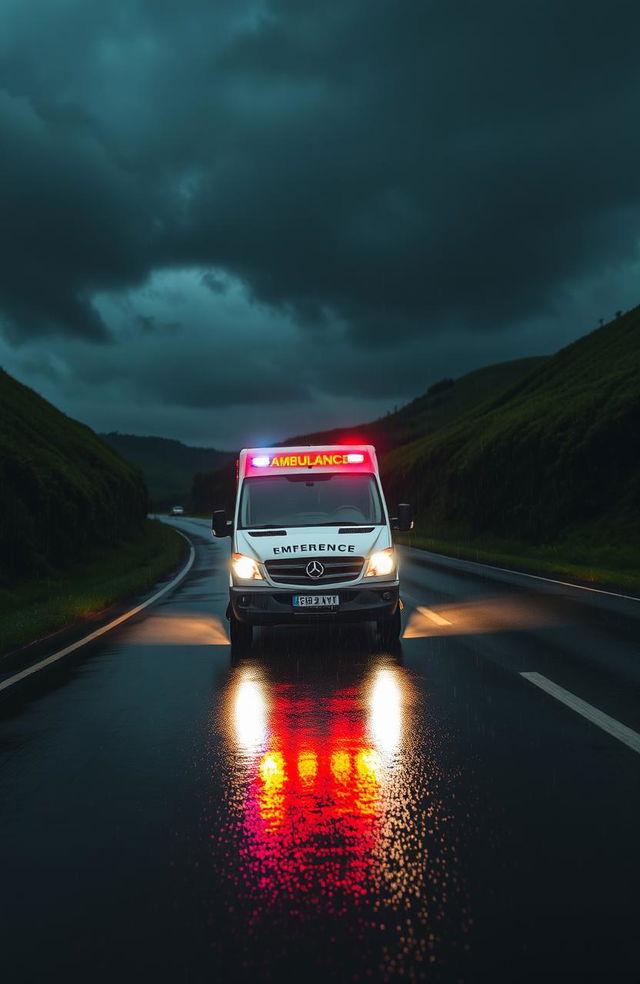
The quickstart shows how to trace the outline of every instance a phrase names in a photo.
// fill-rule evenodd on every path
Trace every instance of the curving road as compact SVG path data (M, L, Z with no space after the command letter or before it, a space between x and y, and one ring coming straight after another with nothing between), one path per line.
M405 635L400 654L381 653L364 627L327 634L301 627L262 632L250 659L231 666L226 629L226 544L211 540L205 522L176 521L197 547L195 565L180 586L128 622L49 670L4 691L0 711L0 963L6 983L22 982L385 981L640 981L638 921L640 782L640 602L546 582L404 549Z

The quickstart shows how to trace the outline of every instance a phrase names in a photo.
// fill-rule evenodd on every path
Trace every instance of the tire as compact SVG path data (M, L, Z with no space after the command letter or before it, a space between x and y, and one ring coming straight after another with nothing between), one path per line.
M241 622L234 617L233 613L230 614L230 636L232 655L239 655L248 651L252 645L253 637L253 626L247 623Z
M378 622L378 632L380 641L383 646L392 647L399 645L398 644L402 629L400 604L399 603L393 616Z

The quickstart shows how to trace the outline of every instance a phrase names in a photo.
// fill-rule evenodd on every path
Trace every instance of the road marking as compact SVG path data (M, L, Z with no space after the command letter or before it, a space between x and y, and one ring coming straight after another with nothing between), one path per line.
M450 621L436 612L428 608L421 606L417 606L417 610L425 617L437 625L443 626L452 624Z
M425 550L415 547L409 549L420 550L424 553L430 553L437 558L454 561L463 565L470 565L480 567L487 570L503 572L522 577L539 580L549 583L607 596L640 603L640 597L627 595L579 584L572 582L568 582L516 570L502 568L488 563L478 562Z
M124 614L79 640L1 682L0 687L1 692L56 662L101 636L124 622L139 612L153 604L179 584L189 572L194 562L195 556L195 549L191 540L181 531L177 529L176 530L189 544L190 551L188 559L185 565L175 578L148 599Z
M553 682L541 674L534 672L521 672L520 675L600 728L623 743L636 752L640 754L640 734L611 717Z

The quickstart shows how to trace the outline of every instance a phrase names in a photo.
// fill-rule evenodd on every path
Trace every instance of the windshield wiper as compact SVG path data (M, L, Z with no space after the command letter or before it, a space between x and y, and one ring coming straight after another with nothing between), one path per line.
M328 521L326 522L309 524L315 526L362 526L373 525L365 521L361 522L347 521Z

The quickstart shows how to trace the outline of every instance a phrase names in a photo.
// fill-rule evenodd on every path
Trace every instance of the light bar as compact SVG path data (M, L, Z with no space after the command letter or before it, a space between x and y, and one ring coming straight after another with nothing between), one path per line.
M319 452L303 453L296 452L292 453L281 453L270 458L254 458L252 462L256 467L289 468L337 467L347 464L363 463L365 459L363 454L357 454L341 452Z
M330 470L347 473L355 473L375 471L375 454L366 446L342 446L322 447L290 447L260 448L252 449L241 466L245 476L255 476L286 472L300 472L304 470L319 471Z

